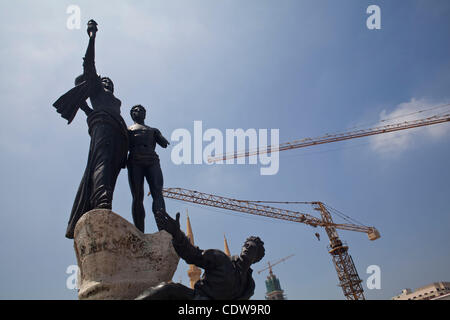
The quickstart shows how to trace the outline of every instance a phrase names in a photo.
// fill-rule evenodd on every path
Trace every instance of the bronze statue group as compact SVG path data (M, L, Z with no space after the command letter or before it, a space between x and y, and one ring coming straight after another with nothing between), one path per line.
M79 108L86 113L89 133L91 138L87 165L75 198L66 232L66 237L73 240L75 225L83 214L94 209L112 209L113 194L117 178L121 169L127 167L129 184L132 195L132 216L135 227L144 233L145 210L143 205L144 195L144 178L148 183L153 200L152 209L158 230L165 230L172 235L172 242L177 254L187 262L204 269L204 274L192 289L176 283L163 283L144 292L136 299L199 299L212 300L223 299L227 300L248 299L253 295L255 286L250 266L264 258L264 244L259 237L249 237L245 242L240 255L231 258L221 251L213 249L203 250L193 246L180 228L178 212L175 220L167 214L163 194L163 177L158 156L155 151L156 143L165 149L169 144L158 129L145 125L146 109L141 105L134 105L129 112L135 124L127 128L126 124L120 113L121 101L114 96L114 84L110 78L98 76L95 66L95 40L98 29L95 20L89 20L87 30L89 41L83 63L83 74L76 78L74 87L58 99L53 105L59 114L71 124ZM87 104L88 97L92 107Z

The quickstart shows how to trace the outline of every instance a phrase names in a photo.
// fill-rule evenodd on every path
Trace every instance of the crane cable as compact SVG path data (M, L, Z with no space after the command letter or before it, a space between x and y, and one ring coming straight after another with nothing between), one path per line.
M405 114L390 118L381 120L378 122L384 122L400 118L405 117L416 114L433 110L445 107L450 106L450 103L448 103L446 104L438 105L430 108L417 111L407 114Z
M354 129L367 127L371 124L378 123L380 124L386 122L396 119L403 118L412 115L425 112L442 108L450 106L450 103L444 103L446 104L434 105L429 108L416 111L406 114L401 115L394 117L383 119L377 122L367 122L363 124L354 126L355 127L349 127L343 131L336 131L331 133L327 133L322 136L313 138L309 137L298 140L291 141L289 144L296 143L302 141L311 140L319 138L337 135L343 134L348 132L348 130L354 130ZM248 153L255 152L259 152L259 148L249 149L244 152ZM373 128L357 130L362 131L372 129L381 128L384 126L391 126L394 124L386 125L380 126ZM439 114L431 116L426 119L428 119L446 114L445 112ZM273 146L269 145L264 148L270 149L278 147L281 145ZM228 154L218 155L226 157L227 155L239 153L239 151L235 152Z
M266 201L248 200L237 200L240 201L252 203L264 203L281 204L313 204L313 202L291 201Z
M325 207L329 210L333 212L337 215L339 216L346 221L354 224L358 224L362 226L364 226L365 225L355 219L347 215L346 215L340 211L331 207L328 205L324 204Z
M435 105L429 108L416 111L406 114L399 115L394 117L382 119L376 122L365 122L365 123L344 129L346 131L364 127L375 124L380 123L380 124L386 122L397 119L402 118L416 114L422 113L450 106L450 102L445 104ZM326 134L326 135L330 135L337 134L341 133L343 131L338 131L330 134ZM444 115L448 111L444 111L444 112L434 116Z

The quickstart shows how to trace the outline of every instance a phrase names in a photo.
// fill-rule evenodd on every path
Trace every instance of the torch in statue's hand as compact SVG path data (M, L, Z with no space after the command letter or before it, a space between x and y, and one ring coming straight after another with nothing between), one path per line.
M96 33L98 30L97 25L98 25L95 21L91 19L88 23L87 32L90 38L95 37Z

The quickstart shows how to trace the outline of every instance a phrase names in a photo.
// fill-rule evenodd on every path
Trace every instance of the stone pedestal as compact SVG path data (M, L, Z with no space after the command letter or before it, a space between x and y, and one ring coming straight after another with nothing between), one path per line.
M165 231L161 231L153 234L143 234L130 223L110 210L104 209L94 209L84 214L76 226L74 236L74 247L80 272L78 281L79 289L79 299L134 299L145 290L164 281L170 281L177 268L179 258L174 249L171 242L172 236Z

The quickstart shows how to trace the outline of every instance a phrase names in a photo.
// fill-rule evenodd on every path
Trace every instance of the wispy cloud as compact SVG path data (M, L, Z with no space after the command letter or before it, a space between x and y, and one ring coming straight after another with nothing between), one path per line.
M407 150L416 146L420 143L441 138L450 132L450 126L445 123L420 128L404 130L375 136L370 138L371 149L379 154L395 156ZM436 115L446 111L450 113L450 106L445 106L446 102L435 103L424 99L418 99L412 98L411 101L399 104L393 111L384 110L380 113L378 126L387 125L407 121L411 121Z

